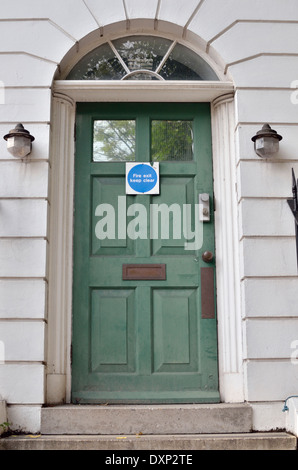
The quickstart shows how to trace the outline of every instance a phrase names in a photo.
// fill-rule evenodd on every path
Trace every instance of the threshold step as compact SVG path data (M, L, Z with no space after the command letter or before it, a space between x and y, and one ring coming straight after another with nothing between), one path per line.
M124 435L141 433L145 435L154 434L160 435L165 434L172 434L227 433L243 433L252 431L252 407L247 404L195 404L183 405L73 405L46 407L41 409L41 434L46 435L54 434L81 435L87 434L108 435Z
M147 435L95 436L79 435L75 436L65 435L53 436L45 435L27 436L29 435L12 436L4 438L0 438L0 450L78 450L133 451L186 451L188 452L200 450L297 450L297 441L296 437L284 432L273 432L270 433L212 434L190 435Z

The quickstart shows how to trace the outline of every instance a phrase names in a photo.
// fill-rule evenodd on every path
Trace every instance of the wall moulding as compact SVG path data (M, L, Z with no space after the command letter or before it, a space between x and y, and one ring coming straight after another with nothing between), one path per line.
M134 102L142 102L146 101L155 102L211 102L222 95L234 92L234 86L232 82L228 81L224 82L216 81L164 81L166 82L154 81L104 81L88 80L84 81L56 80L53 85L53 90L54 94L62 94L67 96L73 100L79 102L111 102L115 101Z

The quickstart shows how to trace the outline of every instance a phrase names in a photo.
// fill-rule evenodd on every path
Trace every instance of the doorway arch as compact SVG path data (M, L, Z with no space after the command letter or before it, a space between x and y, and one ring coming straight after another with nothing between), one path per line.
M82 47L76 46L61 63L53 85L51 160L51 194L49 270L48 333L47 403L70 402L71 382L72 267L73 212L74 176L74 138L76 102L111 102L115 101L148 102L211 102L214 181L214 188L216 204L215 221L216 238L219 370L221 401L242 401L241 338L239 312L240 297L237 281L238 272L237 231L237 205L234 192L235 182L234 147L233 129L234 121L234 87L230 80L226 81L223 74L212 60L203 53L198 55L209 68L212 64L216 70L217 80L67 80L68 73L89 53L107 42L102 38L94 42L94 32L89 42L86 38L82 41ZM189 44L190 51L198 53L198 47ZM117 34L110 36L109 40L126 36ZM131 37L132 31L125 31L127 37ZM172 44L177 44L176 39L171 36ZM180 39L179 43L186 47L186 42ZM133 31L134 35L140 35L140 31ZM156 37L156 32L149 32ZM167 40L170 35L163 35ZM131 78L127 73L125 78Z

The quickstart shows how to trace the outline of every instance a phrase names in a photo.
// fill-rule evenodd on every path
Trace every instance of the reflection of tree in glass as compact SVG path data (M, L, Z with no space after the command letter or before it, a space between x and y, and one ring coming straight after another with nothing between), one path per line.
M94 161L135 161L135 120L103 120L94 122ZM193 159L193 134L191 121L181 121L153 120L151 131L151 155L152 161L188 161Z
M161 40L160 38L136 36L128 38L126 40L120 39L113 42L120 55L128 67L130 71L145 69L155 71L171 44L171 41L165 40Z
M181 63L178 61L174 60L170 57L160 72L160 74L163 78L165 80L202 80L201 76L196 73L191 67Z
M180 160L187 161L193 159L193 140L192 121L171 121L153 120L152 125L151 144L152 160L157 161L169 161Z
M124 74L123 68L118 61L116 57L110 57L103 54L100 59L94 58L90 58L90 60L86 65L85 63L85 68L84 73L81 79L86 80L94 80L117 79L121 79Z
M135 121L131 120L103 120L103 121L94 121L94 161L107 161L111 160L116 161L135 161Z
M103 44L89 53L80 61L78 63L70 73L67 79L76 80L112 80L121 79L125 75L125 71L108 44Z
M153 58L154 56L152 51L149 48L148 50L146 44L144 49L139 45L135 42L127 41L121 49L121 55L124 59L128 66L131 71L142 69L147 69L152 70Z
M96 61L92 59L90 61L87 65L87 69L84 73L81 79L86 80L96 80L117 79L121 79L123 75L123 70L121 66L116 58L112 58L106 59L102 56L101 60Z

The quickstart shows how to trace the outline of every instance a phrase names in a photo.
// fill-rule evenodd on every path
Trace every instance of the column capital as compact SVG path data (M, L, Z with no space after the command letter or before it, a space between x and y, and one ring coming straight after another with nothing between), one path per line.
M233 102L234 98L234 93L232 92L230 93L224 94L218 97L213 100L212 105L214 109L218 106L224 104L228 103Z

